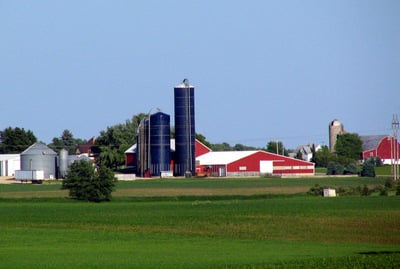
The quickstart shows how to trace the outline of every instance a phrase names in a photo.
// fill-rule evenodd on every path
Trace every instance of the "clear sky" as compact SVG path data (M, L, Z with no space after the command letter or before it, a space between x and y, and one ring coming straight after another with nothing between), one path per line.
M250 1L220 0L187 1L181 0L112 0L107 1L95 0L0 0L0 131L9 126L32 130L40 141L50 143L53 137L59 137L64 129L70 130L76 138L89 139L112 125L123 123L134 115L159 109L170 115L173 126L173 87L186 78L195 86L196 132L203 134L209 142L236 144L263 147L271 140L280 140L289 149L309 142L328 144L328 124L334 119L340 119L347 131L365 134L392 134L391 123L393 114L400 114L400 0L338 0L332 1L316 0Z

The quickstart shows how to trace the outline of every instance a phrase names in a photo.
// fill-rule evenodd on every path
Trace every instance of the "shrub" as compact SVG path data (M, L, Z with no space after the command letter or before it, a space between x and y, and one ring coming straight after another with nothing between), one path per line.
M378 157L376 157L375 160L375 166L378 167L382 166L383 164L382 160Z
M353 163L348 163L350 164L347 164L344 170L344 173L347 174L357 174L358 172L357 166Z
M97 172L91 161L85 160L74 162L71 166L66 177L62 183L62 189L68 189L70 197L75 199L96 202L107 201L111 200L111 193L113 190L115 185L116 179L113 172L109 169L103 166L99 167Z
M371 192L366 184L364 184L363 188L361 190L361 195L364 196L369 196L372 192L372 190Z
M333 162L329 162L327 166L327 175L335 175L335 163Z
M315 186L310 188L310 189L307 193L307 194L317 196L322 196L323 192L323 188L325 188L318 185L320 184L315 184Z
M374 177L376 176L375 171L375 163L374 159L370 158L370 159L365 160L362 166L361 173L360 173L362 177Z
M345 170L344 166L341 164L337 163L336 165L335 163L335 174L338 175L343 175Z
M380 197L381 196L388 196L388 188L384 186L382 186L379 190Z
M385 182L385 187L391 189L392 187L393 189L395 185L395 181L392 179L387 179Z

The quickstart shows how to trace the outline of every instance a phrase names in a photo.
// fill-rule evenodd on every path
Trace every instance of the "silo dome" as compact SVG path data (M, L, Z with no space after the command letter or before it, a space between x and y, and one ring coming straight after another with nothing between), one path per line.
M39 142L32 145L27 149L21 153L21 170L25 171L34 170L40 170L44 171L44 177L47 179L55 177L56 173L56 159L57 153L42 143Z

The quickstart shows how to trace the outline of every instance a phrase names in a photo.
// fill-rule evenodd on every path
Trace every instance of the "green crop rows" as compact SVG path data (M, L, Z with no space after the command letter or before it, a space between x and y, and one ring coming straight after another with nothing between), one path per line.
M244 199L229 195L217 198L189 196L184 199L177 197L165 197L161 199L144 198L136 200L132 197L118 197L110 203L84 203L62 198L47 198L25 199L5 198L0 199L0 268L400 268L400 196L347 196L331 198L316 197L300 194L293 195L248 196ZM156 180L138 183L121 183L117 188L129 188L140 185L143 190L167 184L180 188L213 187L211 180L175 181ZM251 186L251 180L227 180L228 186L235 188ZM17 192L16 188L26 188L12 185L1 189L0 193ZM28 190L47 191L49 187L25 185ZM304 181L282 180L274 184L299 184ZM263 188L266 180L253 179L253 184ZM223 188L217 179L215 188Z

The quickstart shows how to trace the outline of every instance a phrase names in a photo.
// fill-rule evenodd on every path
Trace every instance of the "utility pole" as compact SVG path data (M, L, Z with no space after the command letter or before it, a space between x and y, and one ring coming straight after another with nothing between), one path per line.
M399 179L398 163L399 159L398 146L398 142L397 137L399 126L399 122L397 114L394 114L393 117L392 122L392 126L393 134L391 152L392 162L393 178L396 182L397 179Z

